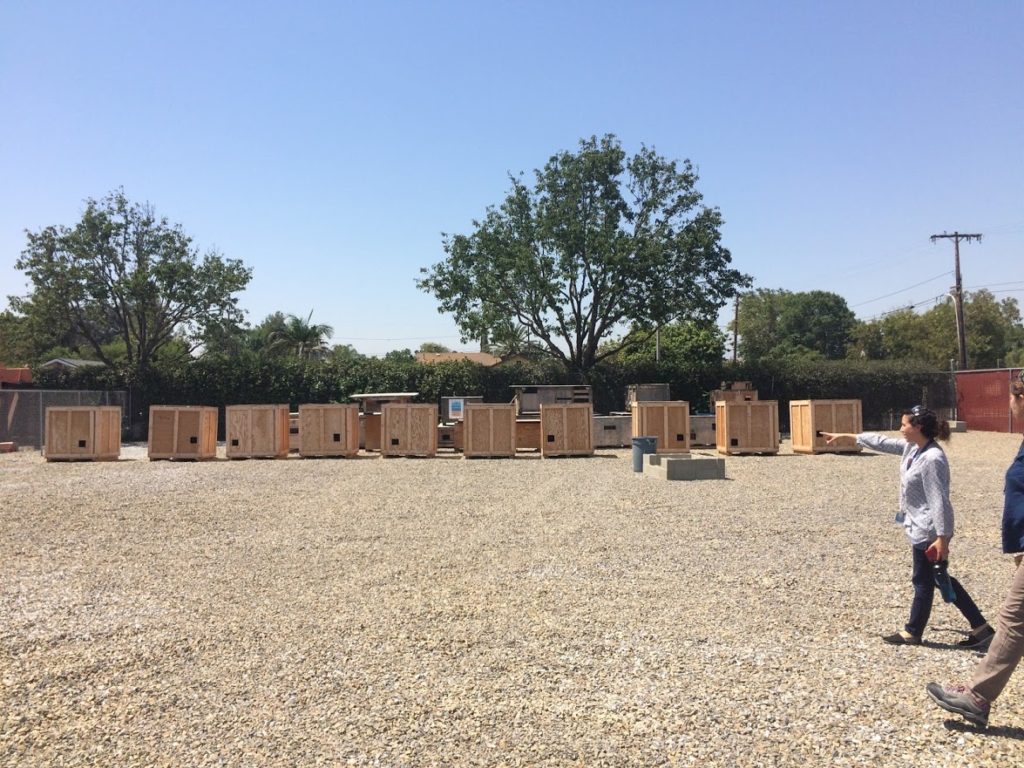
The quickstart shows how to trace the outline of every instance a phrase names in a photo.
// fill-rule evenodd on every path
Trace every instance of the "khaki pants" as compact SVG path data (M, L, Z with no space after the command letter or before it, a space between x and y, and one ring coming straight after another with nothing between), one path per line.
M970 688L977 695L990 702L994 701L1005 687L1024 654L1024 568L1020 567L1021 557L1017 556L1017 568L1009 592L1005 598L999 613L995 629L995 633L986 655L979 663L975 669Z

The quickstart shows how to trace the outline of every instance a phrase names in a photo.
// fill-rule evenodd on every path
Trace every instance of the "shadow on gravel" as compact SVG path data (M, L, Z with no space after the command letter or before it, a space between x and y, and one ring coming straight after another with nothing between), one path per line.
M944 727L948 730L964 733L975 733L981 735L1011 739L1020 741L1024 741L1024 729L1018 727L1000 726L990 726L983 729L966 722L959 720L953 720L949 719L944 722Z
M987 652L987 647L975 648L963 648L957 644L961 640L967 638L969 634L968 632L950 627L939 627L932 625L930 629L932 633L936 633L949 635L953 635L956 639L950 642L940 642L929 640L923 640L921 644L922 647L940 650L954 650L973 654L980 658Z

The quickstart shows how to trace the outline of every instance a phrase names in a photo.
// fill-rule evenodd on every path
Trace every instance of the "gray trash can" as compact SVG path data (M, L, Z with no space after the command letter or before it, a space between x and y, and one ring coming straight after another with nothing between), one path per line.
M651 436L642 436L632 438L632 459L634 472L643 472L643 455L656 453L657 447L657 437Z

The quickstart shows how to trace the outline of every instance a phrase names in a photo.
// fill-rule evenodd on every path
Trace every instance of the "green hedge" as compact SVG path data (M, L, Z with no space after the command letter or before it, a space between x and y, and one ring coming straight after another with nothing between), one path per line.
M150 404L164 404L225 406L233 404L288 403L294 411L300 403L345 402L353 393L417 391L421 402L438 403L443 396L482 395L487 402L510 402L515 384L566 384L579 382L554 361L518 363L487 368L468 362L428 364L367 358L344 364L283 359L261 359L254 355L231 359L199 359L183 365L152 368L139 377L114 370L92 368L72 373L48 371L34 372L39 388L126 389L129 393L133 439L145 439ZM788 401L795 399L861 399L866 429L890 428L893 413L919 402L934 408L949 408L953 401L950 374L915 362L860 361L780 361L754 366L724 362L711 368L692 369L662 364L634 365L602 364L584 378L592 387L595 412L624 411L626 386L641 383L668 383L672 399L689 401L692 414L709 411L708 393L723 381L750 380L761 398L780 401L780 429L788 431Z

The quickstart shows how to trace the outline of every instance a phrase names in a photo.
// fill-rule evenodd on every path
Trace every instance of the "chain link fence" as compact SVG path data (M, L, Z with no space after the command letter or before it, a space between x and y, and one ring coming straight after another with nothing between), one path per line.
M15 442L19 447L30 446L41 449L45 439L45 415L47 407L62 406L120 406L122 414L122 440L127 435L129 426L130 402L126 391L78 390L44 390L0 389L0 442Z

